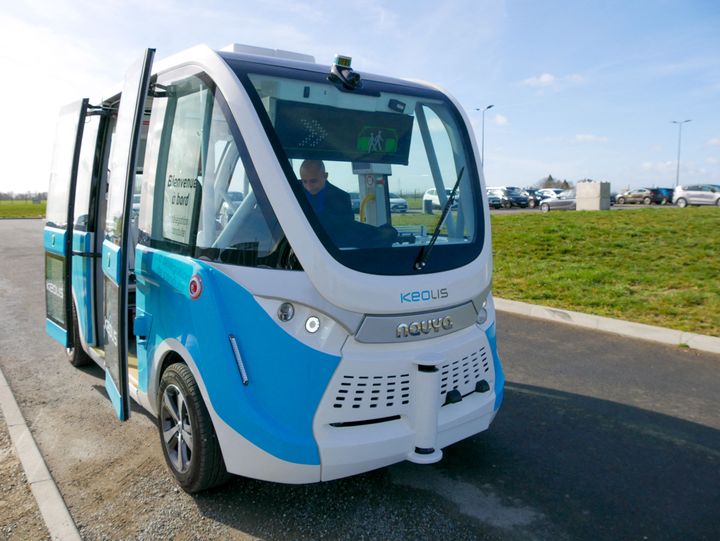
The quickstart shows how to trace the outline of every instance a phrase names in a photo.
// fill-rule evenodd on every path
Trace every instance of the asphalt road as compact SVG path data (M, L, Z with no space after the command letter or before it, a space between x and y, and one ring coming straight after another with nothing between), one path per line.
M98 367L78 371L68 364L60 347L44 334L42 222L33 220L0 220L0 302L0 364L56 481L84 538L279 539L644 539L719 539L720 527L720 356L647 343L504 314L498 316L498 342L508 381L503 407L489 431L446 449L444 461L428 467L405 463L348 479L317 485L287 486L242 479L194 498L178 491L165 467L153 420L136 409L127 424L116 422L103 388L103 373Z

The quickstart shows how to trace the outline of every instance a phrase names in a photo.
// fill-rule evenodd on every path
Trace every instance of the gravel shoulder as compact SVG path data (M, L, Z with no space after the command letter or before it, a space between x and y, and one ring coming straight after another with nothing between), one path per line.
M0 411L0 539L7 540L25 540L30 539L37 540L50 538L25 476L11 440L3 414Z

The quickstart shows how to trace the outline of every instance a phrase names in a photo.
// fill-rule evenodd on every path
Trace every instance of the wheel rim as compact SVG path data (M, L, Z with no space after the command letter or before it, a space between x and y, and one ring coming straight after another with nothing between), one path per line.
M176 386L171 384L166 387L163 393L160 416L163 436L163 441L167 454L174 469L180 473L184 473L189 470L193 456L193 439L191 421L186 401L180 389Z

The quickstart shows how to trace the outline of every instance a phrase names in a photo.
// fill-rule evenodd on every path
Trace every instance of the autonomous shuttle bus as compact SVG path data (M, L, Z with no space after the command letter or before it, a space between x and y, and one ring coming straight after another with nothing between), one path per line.
M336 479L407 460L425 465L440 460L444 447L487 429L502 402L504 380L495 342L495 314L491 291L492 259L490 226L478 153L467 119L456 101L434 85L355 72L348 57L338 56L331 66L317 64L311 56L234 44L217 52L201 45L153 65L154 50L149 49L128 72L121 92L99 101L82 100L64 107L58 121L45 226L47 333L65 346L70 362L77 366L93 361L105 369L105 385L118 419L128 419L131 398L157 417L160 441L168 466L184 490L194 492L216 485L232 474L285 483L307 483ZM439 194L441 210L422 212L422 194L432 188ZM409 201L406 213L391 212L391 192Z

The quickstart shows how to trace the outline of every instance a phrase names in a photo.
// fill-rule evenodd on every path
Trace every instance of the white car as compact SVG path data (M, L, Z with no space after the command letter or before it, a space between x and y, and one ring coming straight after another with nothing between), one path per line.
M542 189L536 190L538 191L536 192L540 194L542 198L557 198L564 190L560 189L546 188Z
M389 199L390 209L392 213L405 213L408 209L408 205L406 200L393 193L389 193Z
M432 188L427 190L423 196L423 209L425 205L424 201L432 201L432 207L437 209L441 208L440 200L436 189ZM453 209L457 208L457 201L459 198L459 190L456 194L455 199L451 208ZM446 194L448 199L453 191L450 189L446 189Z

